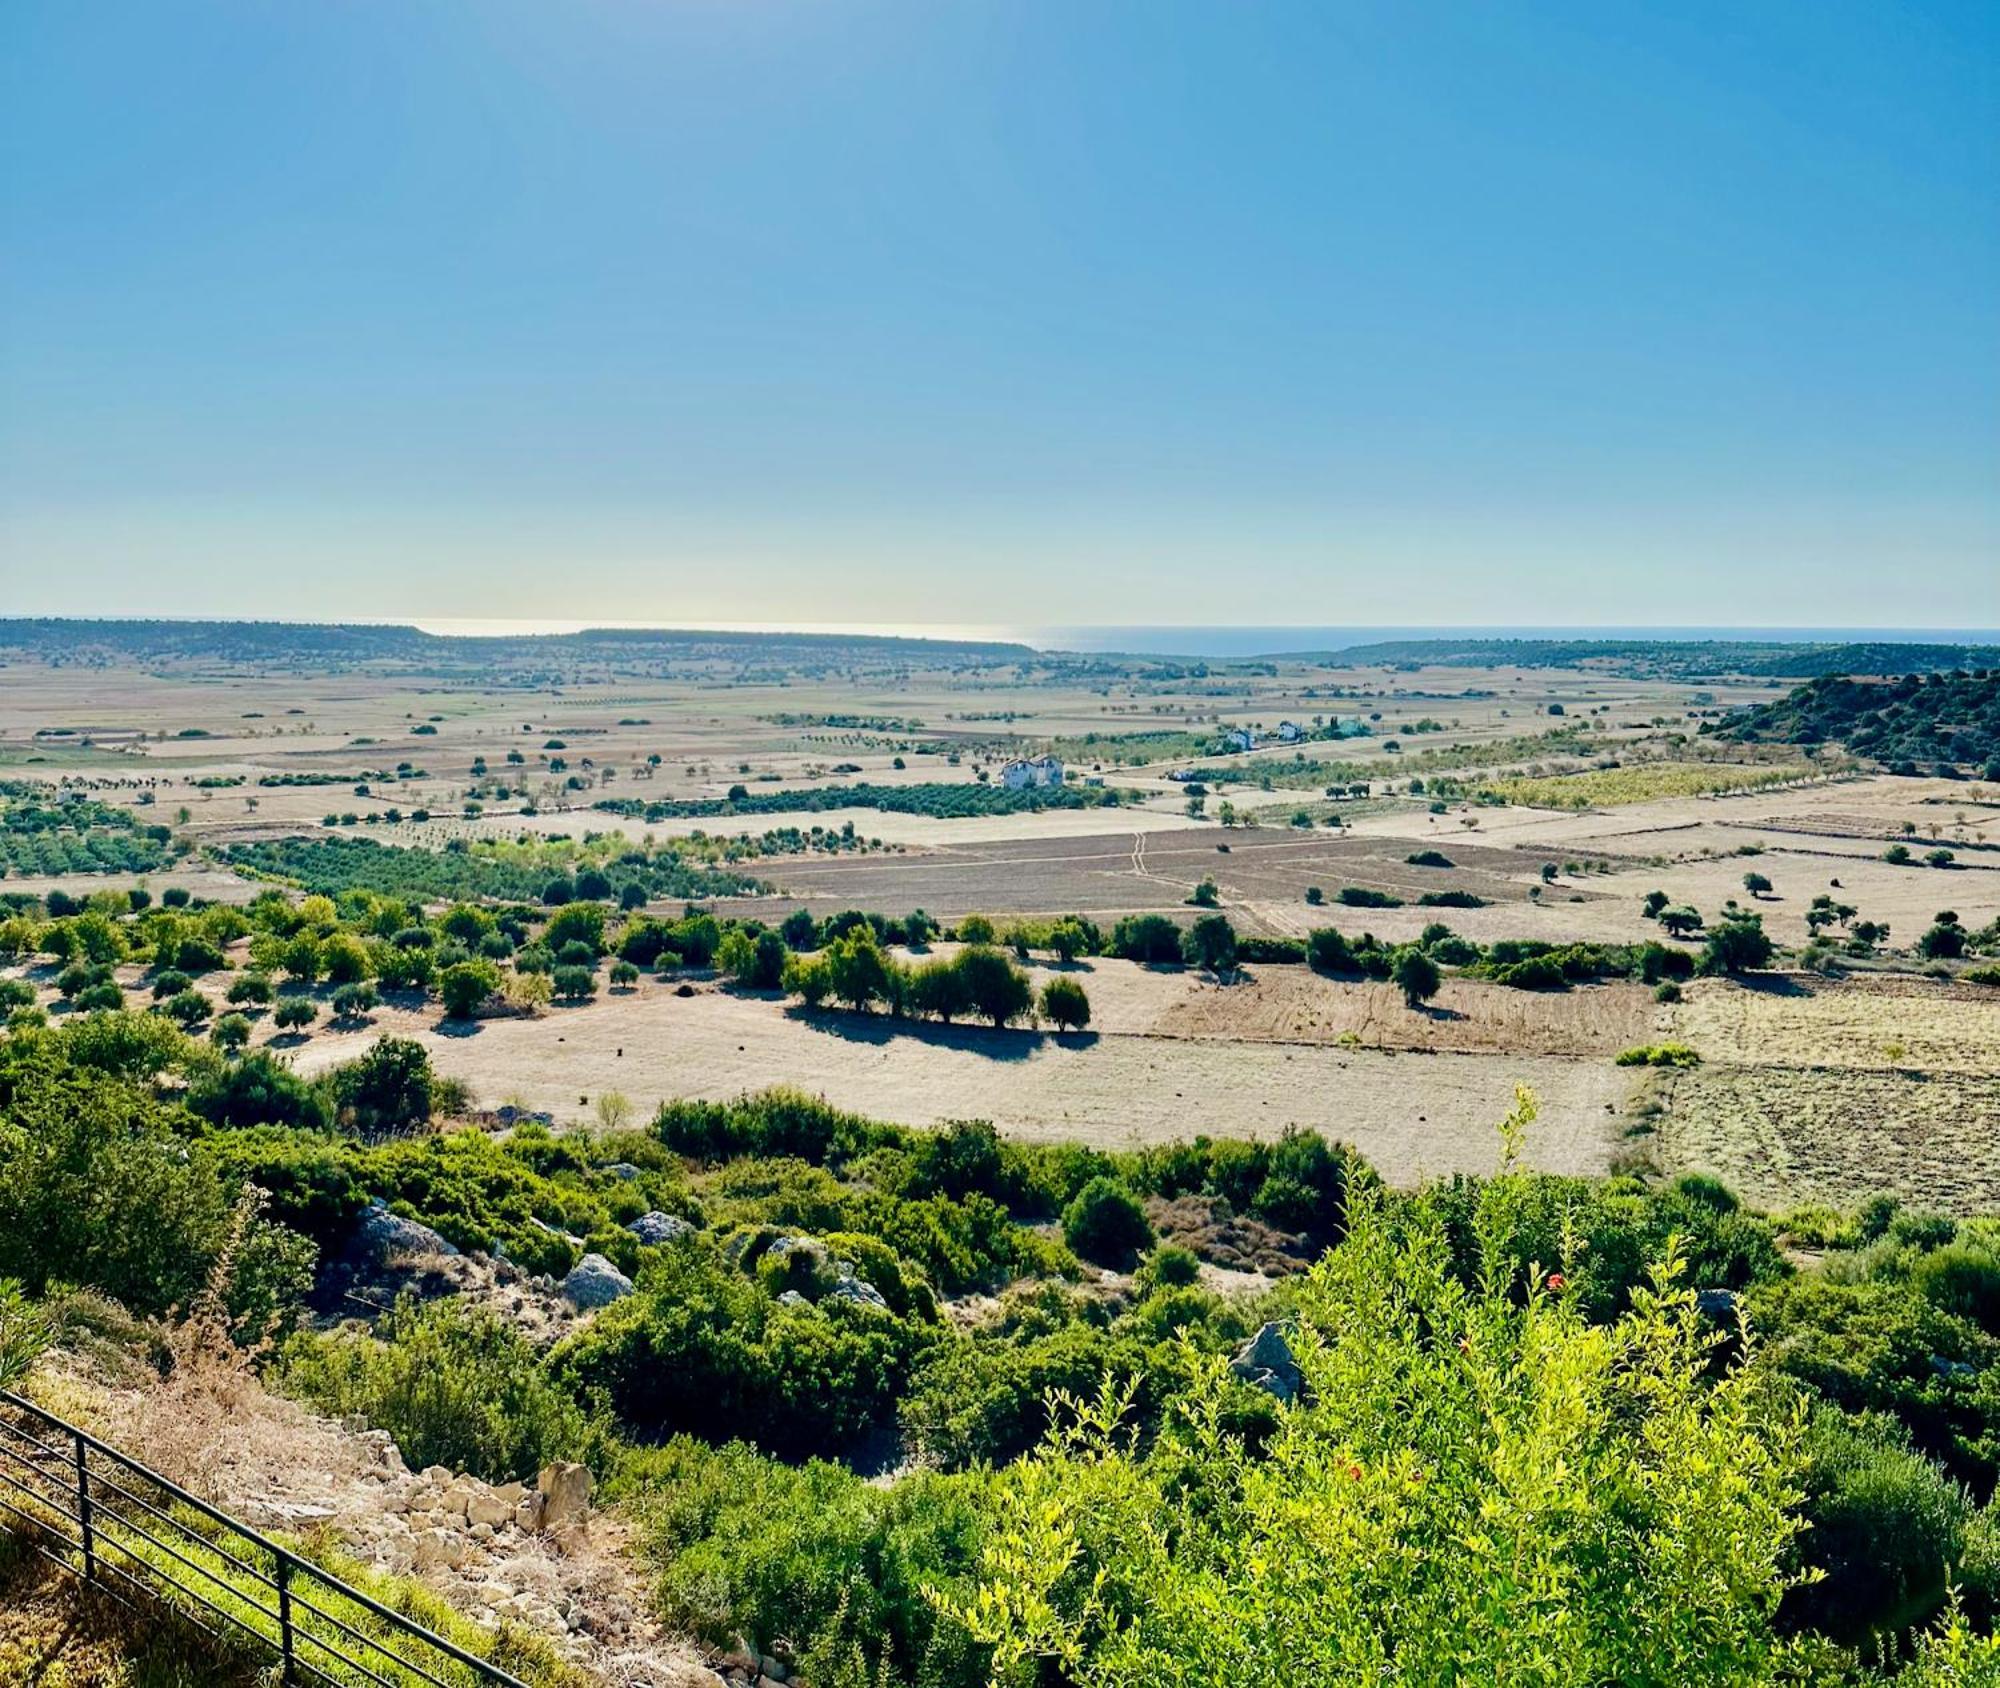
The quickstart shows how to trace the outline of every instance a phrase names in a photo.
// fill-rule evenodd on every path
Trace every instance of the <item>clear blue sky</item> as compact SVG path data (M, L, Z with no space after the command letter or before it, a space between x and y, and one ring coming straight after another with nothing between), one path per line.
M0 20L0 612L448 615L756 621L2000 624L2000 5L1840 0L1387 4L1310 0L8 0Z

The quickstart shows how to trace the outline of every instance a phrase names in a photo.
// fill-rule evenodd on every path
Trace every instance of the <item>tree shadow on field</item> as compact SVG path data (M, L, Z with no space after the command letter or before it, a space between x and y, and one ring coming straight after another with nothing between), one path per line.
M441 1016L431 1030L438 1036L460 1040L477 1037L483 1029L483 1024L479 1019L467 1018L463 1019Z
M787 1010L787 1017L811 1030L849 1042L883 1047L903 1041L960 1050L1000 1062L1022 1062L1046 1045L1074 1048L1088 1047L1099 1040L1097 1032L1063 1033L969 1025L947 1025L875 1014L825 1010L813 1011L797 1006Z
M1741 988L1762 994L1783 997L1809 997L1816 993L1798 979L1786 975L1772 974L1738 974L1735 979Z

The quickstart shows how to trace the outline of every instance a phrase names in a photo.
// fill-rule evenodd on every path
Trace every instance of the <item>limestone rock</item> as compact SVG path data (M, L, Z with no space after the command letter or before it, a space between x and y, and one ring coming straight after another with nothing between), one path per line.
M888 1302L874 1286L859 1276L847 1262L838 1262L836 1281L827 1293L828 1298L854 1302L885 1312L889 1311Z
M656 1246L671 1243L692 1233L696 1229L690 1222L678 1216L655 1210L642 1215L626 1226L643 1245Z
M1304 1380L1280 1324L1269 1321L1241 1347L1231 1362L1231 1371L1246 1383L1265 1390L1279 1400L1288 1403L1295 1401Z
M601 1254L591 1253L585 1255L562 1282L562 1294L580 1310L592 1310L606 1306L632 1293L633 1283Z
M472 1526L490 1528L504 1525L512 1520L518 1500L504 1497L500 1492L482 1487L472 1492L468 1500L467 1517Z
M539 1475L538 1488L543 1500L542 1527L552 1533L583 1522L588 1518L592 1479L587 1467L571 1462L558 1462L545 1468Z
M392 1213L382 1201L375 1199L361 1215L348 1251L354 1256L378 1262L396 1254L433 1254L456 1255L459 1251L432 1228Z

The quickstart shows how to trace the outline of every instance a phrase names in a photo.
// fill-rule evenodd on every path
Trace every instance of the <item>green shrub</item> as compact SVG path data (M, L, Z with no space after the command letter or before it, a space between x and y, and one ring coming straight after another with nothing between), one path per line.
M1084 1187L1064 1210L1063 1221L1065 1241L1080 1257L1103 1265L1124 1268L1138 1252L1151 1246L1154 1234L1142 1207L1129 1189L1115 1179L1099 1176Z
M52 1277L101 1290L140 1313L160 1313L190 1300L230 1231L233 1193L209 1166L188 1156L184 1131L187 1115L162 1103L140 1084L62 1059L69 1051L56 1046L5 1049L8 1059L0 1071L0 1274L39 1289Z
M322 1088L298 1077L286 1063L261 1049L199 1081L189 1088L187 1099L190 1110L216 1126L237 1129L265 1123L321 1131L333 1123L333 1100Z
M1296 1292L1306 1403L1286 1414L1267 1455L1227 1430L1230 1390L1221 1356L1200 1368L1172 1436L1134 1442L1118 1395L1082 1410L1078 1428L1000 1473L978 1597L944 1605L995 1651L995 1677L1061 1657L1064 1680L1138 1682L1341 1681L1376 1677L1387 1659L1399 1680L1742 1684L1781 1680L1793 1655L1771 1623L1800 1532L1789 1507L1803 1459L1790 1423L1769 1411L1764 1379L1745 1368L1714 1370L1692 1294L1647 1300L1615 1328L1589 1324L1571 1296L1474 1270L1472 1290L1443 1268L1450 1242L1433 1224L1393 1225L1368 1214ZM1549 1595L1496 1608L1496 1578ZM1494 1217L1475 1214L1474 1235L1496 1238ZM1522 1505L1528 1472L1538 1501Z
M742 1636L763 1651L788 1638L800 1650L795 1665L801 1680L828 1685L918 1681L930 1688L983 1688L988 1679L984 1652L972 1646L962 1627L940 1619L926 1590L962 1590L984 1533L983 1479L915 1473L885 1487L865 1482L845 1468L816 1459L798 1467L780 1465L738 1442L715 1449L685 1436L624 1458L614 1493L631 1496L645 1551L661 1568L657 1594L664 1620L721 1647Z
M1806 1443L1804 1561L1823 1578L1788 1593L1784 1616L1852 1645L1926 1621L1943 1605L1948 1577L1963 1581L1961 1563L1973 1508L1966 1491L1910 1446L1906 1430L1884 1413L1852 1417L1824 1404L1814 1413Z
M1644 1066L1666 1068L1689 1068L1700 1064L1700 1056L1696 1051L1685 1045L1670 1042L1651 1046L1635 1046L1622 1051L1616 1058L1616 1065L1623 1067Z
M414 1131L428 1124L433 1108L433 1076L426 1050L412 1040L384 1037L362 1056L332 1070L330 1080L337 1120L341 1127L367 1140Z
M888 1417L905 1388L913 1359L933 1338L926 1328L852 1302L830 1298L816 1305L781 1307L708 1248L664 1250L642 1275L636 1292L601 1312L591 1324L559 1347L551 1363L575 1390L600 1390L622 1419L647 1435L691 1434L716 1442L745 1436L772 1453L794 1458L846 1446Z
M334 1415L359 1414L372 1425L390 1431L411 1469L440 1464L497 1482L529 1478L552 1460L590 1458L601 1446L602 1434L570 1397L551 1382L539 1357L514 1326L488 1309L465 1309L453 1300L423 1303L406 1296L371 1334L349 1326L328 1335L297 1335L283 1351L280 1375L286 1389Z
M501 983L499 970L492 962L482 959L459 962L445 969L437 978L438 994L446 1016L455 1019L470 1019L497 991Z
M1049 980L1041 992L1040 1006L1042 1015L1064 1032L1074 1032L1084 1029L1090 1023L1091 1011L1088 996L1079 982L1061 977Z

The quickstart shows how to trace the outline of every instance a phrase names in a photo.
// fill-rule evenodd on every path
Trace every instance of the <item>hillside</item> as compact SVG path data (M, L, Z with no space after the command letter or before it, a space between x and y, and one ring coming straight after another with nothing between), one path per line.
M1742 672L1752 675L1801 679L1835 674L1889 676L1991 668L2000 664L2000 648L1990 645L1872 642L1792 646L1773 656L1744 662Z
M68 665L101 666L118 658L147 663L186 661L279 666L310 663L321 669L393 667L419 673L493 672L537 678L582 664L642 669L728 667L816 670L854 667L1008 664L1035 660L1035 652L1021 644L848 633L780 633L711 629L596 628L570 633L490 635L434 634L407 625L132 619L0 618L0 653Z
M1383 641L1346 648L1325 658L1333 666L1406 666L1484 667L1509 665L1566 669L1593 667L1644 676L1692 677L1729 674L1792 678L1855 673L1898 675L1987 666L2000 659L2000 648L1975 645L1911 643L1794 643L1752 640L1546 639L1466 637Z
M1980 673L1909 676L1893 681L1869 681L1835 674L1812 680L1778 700L1739 713L1723 723L1718 735L1739 742L1843 745L1851 754L1879 761L1897 773L1936 768L2000 778L2000 669Z

